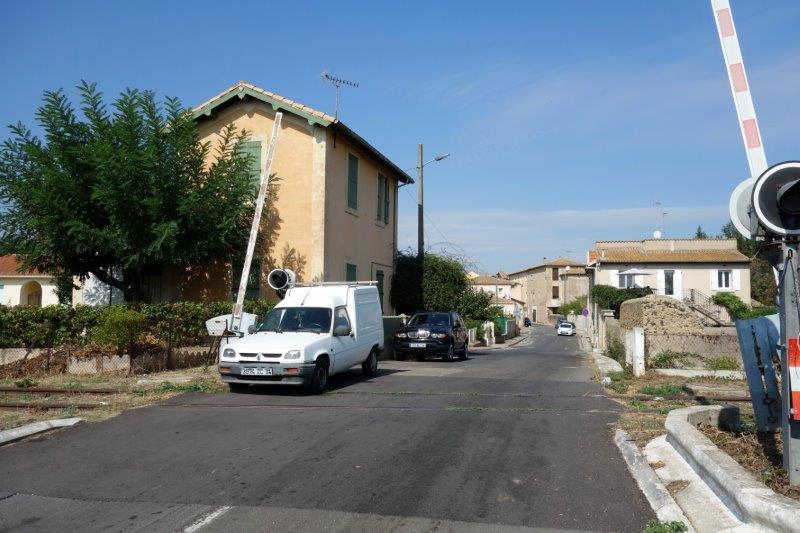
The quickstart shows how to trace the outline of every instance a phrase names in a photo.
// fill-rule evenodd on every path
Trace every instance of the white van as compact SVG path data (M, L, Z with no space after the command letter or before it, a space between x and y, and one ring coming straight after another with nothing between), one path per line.
M222 339L218 367L222 380L228 383L232 392L253 384L280 384L305 386L315 394L325 391L329 376L361 363L364 375L371 376L377 371L378 359L384 343L382 315L378 291L374 283L327 283L289 288L281 302L243 338Z

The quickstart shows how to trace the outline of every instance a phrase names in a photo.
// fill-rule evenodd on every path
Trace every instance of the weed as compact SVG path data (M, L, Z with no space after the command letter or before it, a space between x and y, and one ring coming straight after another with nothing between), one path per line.
M162 393L165 392L214 392L215 388L214 383L209 380L201 379L195 379L188 383L182 383L178 384L168 381L163 382L153 391Z
M688 527L681 521L675 521L663 522L653 518L647 525L644 530L644 533L676 533L688 531Z
M732 357L723 356L713 358L706 363L706 367L711 370L737 370L741 368L737 360Z
M660 384L656 385L646 385L638 389L638 393L667 398L671 398L677 396L683 392L684 392L684 388L681 386L673 384Z
M622 365L625 366L625 347L621 340L617 337L610 337L608 340L606 352L606 356L614 359Z
M679 352L671 350L663 350L651 358L648 365L652 368L675 368L677 363L683 363L689 358L696 355L688 352Z
M29 377L25 377L25 378L14 381L14 385L18 388L28 388L36 386L36 382L30 378Z

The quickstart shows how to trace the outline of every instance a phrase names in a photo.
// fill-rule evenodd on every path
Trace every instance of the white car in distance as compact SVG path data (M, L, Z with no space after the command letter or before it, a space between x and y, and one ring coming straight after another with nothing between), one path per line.
M557 331L557 335L561 336L562 335L570 336L575 335L576 331L575 325L569 322L563 322L558 325Z

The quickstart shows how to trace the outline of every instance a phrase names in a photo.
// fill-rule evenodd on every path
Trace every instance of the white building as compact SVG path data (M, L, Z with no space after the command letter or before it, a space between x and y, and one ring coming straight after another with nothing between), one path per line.
M38 307L57 304L58 300L55 281L53 277L35 270L22 269L20 262L12 255L0 256L0 305L9 306L25 305Z
M701 300L710 298L718 292L728 292L736 294L745 304L750 304L750 259L736 249L736 239L647 239L639 241L598 241L588 255L588 268L593 274L592 285L609 285L620 288L635 287L650 287L658 294L679 299Z

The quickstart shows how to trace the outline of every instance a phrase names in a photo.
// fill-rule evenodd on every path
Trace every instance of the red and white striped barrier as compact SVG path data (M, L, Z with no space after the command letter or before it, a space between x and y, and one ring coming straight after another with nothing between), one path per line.
M762 174L767 168L767 162L748 81L730 6L729 0L711 0L712 7L734 102L739 122L740 130L745 147L751 177L755 178Z
M800 420L800 339L796 338L789 338L787 343L788 345L788 372L791 400L790 398L791 416L794 420Z

